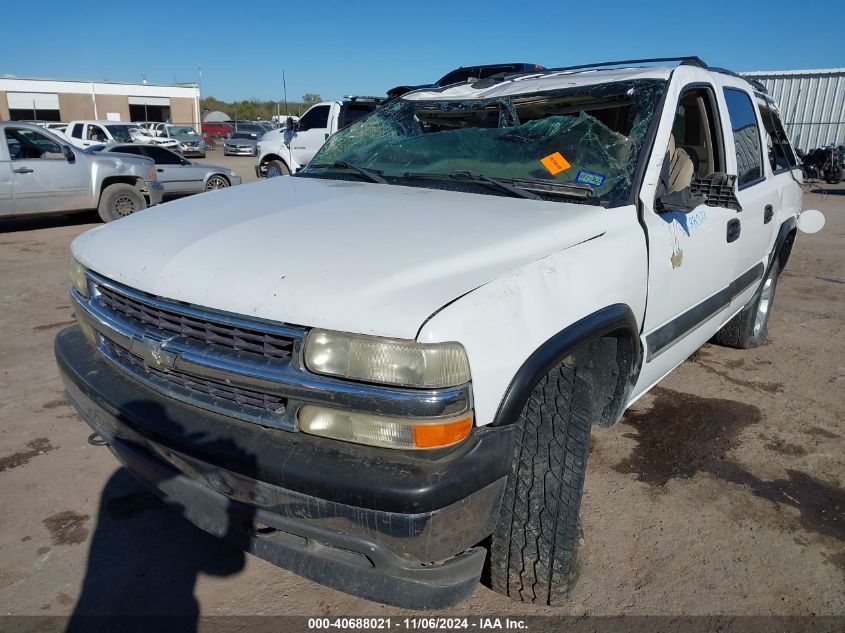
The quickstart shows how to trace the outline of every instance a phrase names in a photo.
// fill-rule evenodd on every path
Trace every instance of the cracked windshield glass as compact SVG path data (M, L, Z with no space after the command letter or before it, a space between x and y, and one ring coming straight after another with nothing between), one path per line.
M489 186L489 178L511 186L509 192L550 199L585 198L617 205L627 200L643 140L664 87L664 81L643 80L487 99L441 100L394 100L356 124L341 131L329 139L302 175L327 177L343 171L398 184L432 186L447 179L451 189L457 189L459 180ZM481 187L488 193L509 193L501 187Z

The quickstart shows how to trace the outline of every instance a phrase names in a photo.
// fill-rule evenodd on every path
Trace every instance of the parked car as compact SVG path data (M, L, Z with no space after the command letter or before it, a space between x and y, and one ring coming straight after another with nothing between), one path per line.
M0 122L0 134L3 138L0 148L0 217L12 217L61 213L97 209L103 221L107 222L159 203L163 194L162 184L157 181L155 167L149 158L121 156L101 157L71 146L64 138L38 126L15 122Z
M224 156L234 155L247 156L256 156L258 139L264 135L265 131L234 131L230 137L224 140L223 145L223 152Z
M629 406L707 341L748 349L765 342L779 276L787 263L799 229L815 232L824 222L819 211L802 211L801 175L785 138L775 144L785 163L765 161L768 125L780 119L773 101L739 76L686 58L559 69L528 77L405 94L331 137L298 175L172 203L78 237L73 243L72 296L79 324L58 334L55 353L70 400L121 463L208 532L226 535L260 557L337 589L404 608L443 609L472 595L486 563L493 589L523 602L558 604L566 600L579 564L580 506L592 425L612 426Z
M470 80L477 80L499 75L504 76L508 75L536 73L544 70L544 67L538 64L522 63L511 63L507 64L497 64L460 67L448 73L432 84L414 85L402 85L394 87L387 91L388 98L395 98L409 92L417 89L442 87L458 83L465 83Z
M233 132L252 132L260 134L272 130L273 128L272 124L268 123L249 121L232 121L230 122L233 127Z
M202 132L217 138L228 138L233 131L233 126L227 123L206 122L201 125Z
M163 184L165 197L179 196L221 189L234 185L241 184L241 178L232 170L226 167L191 162L173 151L160 147L142 144L117 144L104 147L101 151L109 153L132 154L151 158L155 163L159 181Z
M148 131L134 123L125 123L110 121L78 121L69 122L65 135L73 145L84 148L96 145L131 142L136 143L152 144L173 149L178 148L178 141L167 138L158 138L151 135Z
M332 134L354 123L374 111L384 99L375 97L349 96L343 100L317 103L307 110L295 125L293 132L287 131L282 127L267 133L259 140L257 149L256 174L259 178L264 176L269 177L288 175L299 170L307 164Z
M206 145L202 138L193 127L186 125L182 125L163 123L157 123L150 128L151 133L159 138L167 138L175 140L178 142L177 150L184 156L189 156L206 157Z

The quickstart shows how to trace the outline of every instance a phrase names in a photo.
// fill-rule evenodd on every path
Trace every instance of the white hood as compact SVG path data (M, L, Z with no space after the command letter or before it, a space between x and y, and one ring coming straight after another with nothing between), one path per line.
M84 233L73 242L72 253L82 264L107 277L151 294L207 307L299 325L402 338L414 338L424 321L439 308L506 272L604 233L604 211L601 207L409 187L295 177L282 177L166 203Z

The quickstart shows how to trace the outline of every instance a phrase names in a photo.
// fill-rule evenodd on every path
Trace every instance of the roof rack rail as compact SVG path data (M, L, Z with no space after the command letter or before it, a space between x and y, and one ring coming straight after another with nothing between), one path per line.
M352 101L361 101L374 102L379 103L386 100L386 97L371 96L353 95L344 95L344 99Z
M562 71L579 70L615 66L662 62L680 62L680 65L689 65L704 68L708 68L706 63L696 56L687 56L683 57L673 57L651 58L625 60L604 62L546 69L548 71Z
M745 80L756 90L764 94L768 95L768 91L763 83L756 79L747 77L733 71L722 68L714 67L709 70Z

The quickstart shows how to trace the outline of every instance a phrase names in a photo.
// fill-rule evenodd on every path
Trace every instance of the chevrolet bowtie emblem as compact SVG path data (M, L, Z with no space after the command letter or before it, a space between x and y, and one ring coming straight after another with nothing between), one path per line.
M177 357L176 353L163 349L163 345L168 342L145 336L132 338L130 351L141 358L146 366L153 368L170 369L174 367Z

